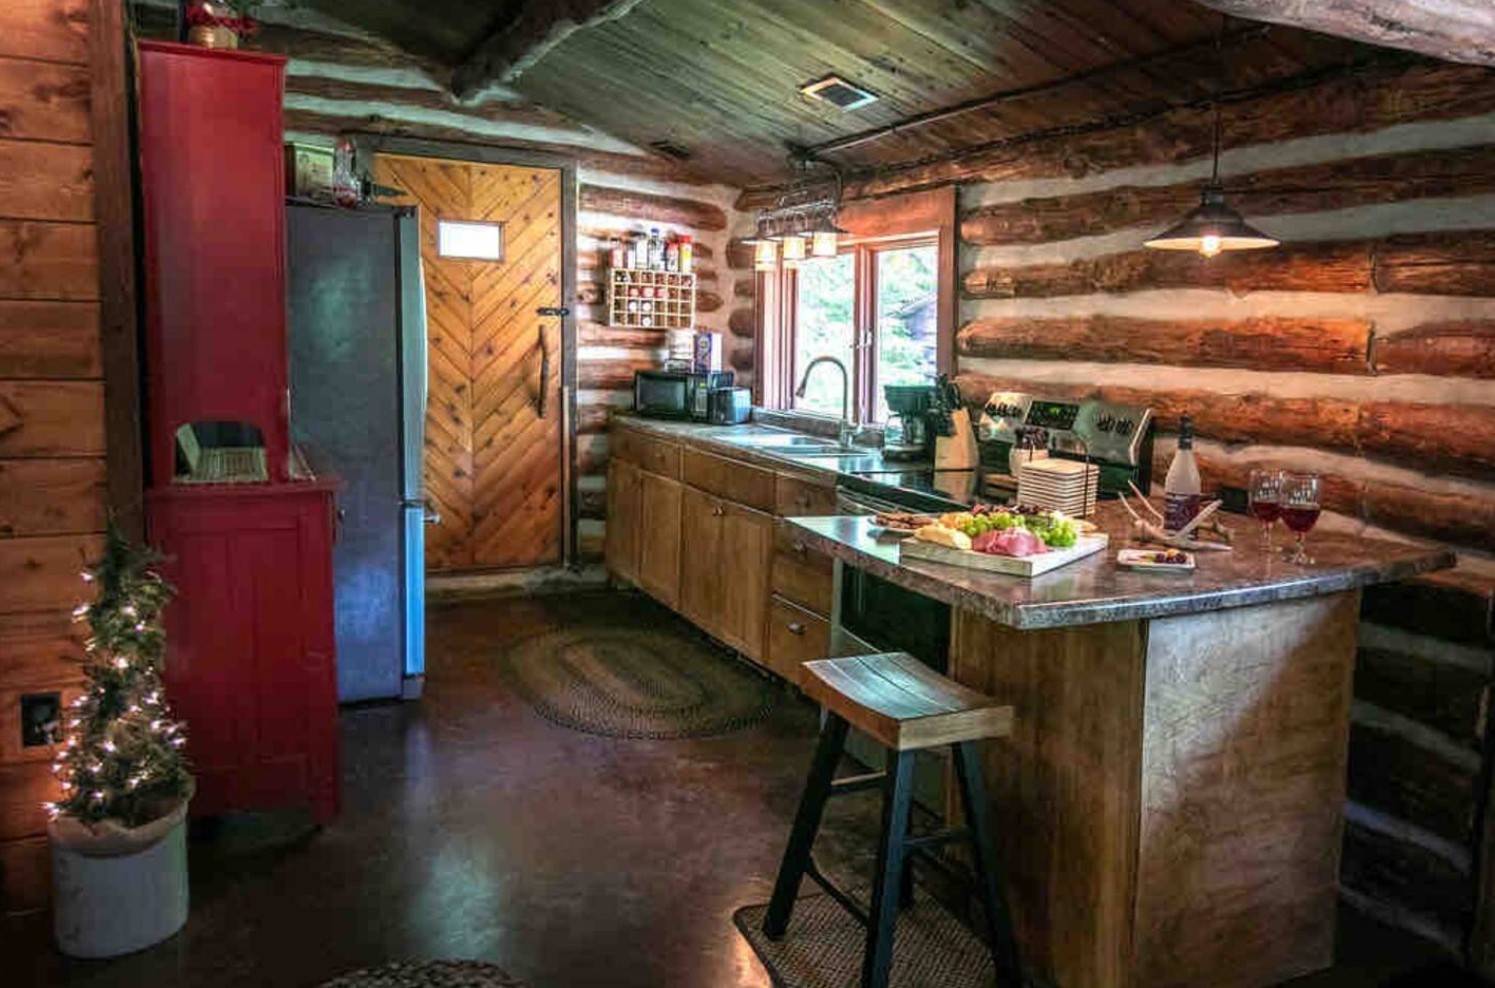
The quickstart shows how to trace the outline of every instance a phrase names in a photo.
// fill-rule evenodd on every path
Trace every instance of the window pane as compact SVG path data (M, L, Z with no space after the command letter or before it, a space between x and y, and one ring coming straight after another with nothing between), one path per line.
M854 255L842 254L832 258L807 259L800 264L797 275L798 287L795 348L793 374L796 389L809 363L820 355L837 357L851 373L853 359ZM842 377L835 367L822 365L813 372L804 397L794 397L793 408L837 416L842 412Z
M877 295L875 316L877 329L876 378L876 420L886 422L888 411L883 385L915 385L932 383L937 375L937 311L938 305L937 248L931 245L880 251L876 256Z
M502 224L462 222L440 220L438 224L438 252L441 257L497 261L502 259Z

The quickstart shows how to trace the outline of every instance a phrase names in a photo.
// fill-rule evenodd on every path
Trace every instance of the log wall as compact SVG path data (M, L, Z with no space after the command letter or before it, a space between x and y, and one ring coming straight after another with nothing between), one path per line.
M459 103L446 92L442 72L374 37L313 13L265 8L266 25L252 45L289 56L285 116L287 139L328 145L339 133L376 133L555 154L578 162L577 294L571 303L577 317L577 436L579 496L576 505L580 557L587 562L601 560L604 519L607 417L613 409L631 406L633 370L661 365L667 345L664 330L615 329L604 324L602 271L598 251L610 236L652 227L693 236L698 277L698 327L727 334L735 310L752 303L740 295L741 272L732 269L726 245L741 215L734 207L737 190L702 182L682 167L496 88L471 101ZM174 32L171 5L153 1L132 4L138 33L169 38ZM749 384L752 378L751 329L724 342L727 355Z
M0 913L33 908L44 903L50 876L42 801L56 797L49 747L22 747L21 702L25 694L68 693L81 681L81 646L69 612L83 596L79 570L98 550L106 509L105 433L99 228L97 224L95 138L90 33L92 9L88 0L31 0L0 5Z
M1446 947L1475 955L1469 935L1489 909L1475 894L1482 873L1490 746L1486 717L1492 673L1490 603L1495 580L1495 183L1495 73L1439 68L1398 77L1403 89L1369 91L1341 83L1270 99L1236 124L1222 168L1235 205L1285 242L1282 250L1204 258L1141 249L1141 241L1191 208L1208 165L1197 149L1179 156L1180 120L1059 140L1097 155L1063 175L1063 147L1040 148L1028 159L989 156L962 186L961 322L956 349L960 381L974 402L999 386L1061 397L1095 396L1150 405L1162 416L1155 477L1167 471L1179 414L1193 414L1205 485L1243 486L1252 466L1267 465L1316 470L1326 478L1327 526L1391 538L1418 537L1448 543L1462 554L1456 573L1367 594L1356 692L1342 889L1349 902ZM1334 111L1296 117L1291 110L1316 106ZM1136 150L1130 159L1120 152L1123 135Z

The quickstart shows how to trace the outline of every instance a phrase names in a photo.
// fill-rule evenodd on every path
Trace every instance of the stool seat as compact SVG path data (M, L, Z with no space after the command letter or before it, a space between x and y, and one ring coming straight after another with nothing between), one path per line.
M906 751L1006 736L1012 730L1013 708L950 680L905 652L887 653L817 660L804 663L800 686L806 695L891 750Z

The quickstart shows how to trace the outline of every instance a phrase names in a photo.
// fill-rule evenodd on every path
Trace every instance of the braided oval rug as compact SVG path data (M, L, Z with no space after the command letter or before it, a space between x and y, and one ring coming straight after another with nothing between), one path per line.
M583 627L543 632L506 648L498 662L505 676L539 714L556 724L591 734L634 739L679 739L720 735L759 723L769 714L776 691L772 682L708 641L668 630L606 626Z
M401 962L354 972L325 983L320 988L524 988L523 982L513 978L496 966L474 961L431 961L427 962Z

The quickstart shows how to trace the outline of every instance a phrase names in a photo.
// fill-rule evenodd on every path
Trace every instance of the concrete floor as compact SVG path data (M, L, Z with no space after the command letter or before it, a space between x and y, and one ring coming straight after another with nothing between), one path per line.
M0 985L302 988L353 969L397 959L475 957L499 964L535 988L767 988L768 978L729 920L736 906L766 901L815 734L815 711L787 695L766 724L725 737L690 741L627 741L594 737L553 726L508 692L493 673L493 658L504 642L549 627L596 621L686 626L651 602L629 595L601 593L446 605L431 610L427 694L422 703L351 708L342 713L343 813L336 825L311 833L287 816L239 819L198 834L193 846L193 912L185 931L161 946L114 962L68 962L51 949L47 915L13 918L0 927ZM1342 963L1333 971L1295 982L1293 988L1366 988L1370 986L1465 983L1405 938L1348 914L1342 920ZM861 866L869 860L875 796L833 802L820 852L835 871Z

